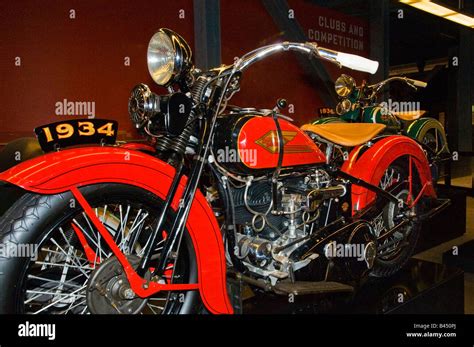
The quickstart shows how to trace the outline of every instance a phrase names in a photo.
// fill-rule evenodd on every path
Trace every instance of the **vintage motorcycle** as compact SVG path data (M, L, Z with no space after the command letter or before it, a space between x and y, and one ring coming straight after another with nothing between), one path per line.
M317 120L312 124L324 124L336 122L351 122L378 123L387 125L385 132L400 133L409 136L425 146L429 150L431 154L441 159L450 158L449 150L445 132L443 126L438 120L428 117L421 117L427 112L413 107L404 106L409 102L396 103L396 107L392 107L386 102L378 103L377 98L386 84L396 81L402 82L416 90L427 86L426 82L421 81L399 76L392 77L372 85L368 85L365 81L359 86L356 86L355 80L350 76L343 74L335 81L335 90L341 99L337 105L335 110L324 109L328 111L333 111L338 117L334 116L324 117Z
M0 240L3 249L17 249L23 245L38 245L34 257L0 256L0 313L63 314L72 313L185 313L208 312L222 314L241 312L240 286L246 285L256 292L295 295L352 292L361 278L390 276L403 266L414 250L421 221L446 206L448 202L437 200L427 159L420 145L405 135L379 136L386 126L382 124L349 124L305 125L300 129L281 113L287 102L280 98L273 109L263 110L226 105L239 89L243 71L256 62L276 53L295 51L354 69L374 73L379 64L364 58L323 48L312 42L301 43L285 42L262 47L244 55L233 64L202 71L192 65L190 48L183 38L169 29L159 29L148 45L148 68L154 82L169 89L168 95L156 95L144 84L136 85L128 102L131 120L149 141L116 144L117 122L97 119L64 121L39 127L35 131L43 150L49 153L22 163L0 174L1 184L23 191L22 195L0 219ZM342 166L332 161L335 145L353 149ZM324 153L315 143L325 142Z

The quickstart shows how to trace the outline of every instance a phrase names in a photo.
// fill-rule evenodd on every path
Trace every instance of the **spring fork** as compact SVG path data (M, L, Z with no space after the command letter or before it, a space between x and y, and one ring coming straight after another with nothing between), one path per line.
M144 253L144 255L141 261L137 270L138 274L143 277L147 271L152 254L156 246L158 235L162 235L163 229L163 224L167 215L168 215L171 204L176 194L177 189L180 181L183 175L184 162L181 160L177 168L162 211L158 219L158 223L147 244Z

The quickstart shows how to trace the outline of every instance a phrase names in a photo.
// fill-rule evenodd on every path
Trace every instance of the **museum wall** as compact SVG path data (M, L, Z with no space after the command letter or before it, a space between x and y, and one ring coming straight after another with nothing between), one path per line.
M0 27L2 38L1 68L3 81L0 92L10 97L2 99L3 109L0 118L0 144L25 136L32 136L35 126L64 119L86 117L111 118L119 121L121 131L118 138L137 138L132 126L128 120L127 103L130 90L136 84L142 82L149 84L157 93L165 93L151 81L146 66L146 50L149 38L158 27L168 27L180 33L194 49L193 0L131 2L123 0L111 2L104 0L89 0L64 3L56 0L44 1L27 0L20 2L5 2L0 13ZM292 106L289 112L298 124L314 120L320 108L325 106L318 93L318 87L301 67L293 53L274 58L253 67L245 74L241 92L231 101L234 105L273 108L278 97L286 98ZM244 0L240 1L221 1L221 31L222 63L230 64L236 57L259 46L287 39L260 1ZM369 53L368 22L302 1L289 1L292 12L288 20L297 20L310 39L319 39L322 46L365 56ZM332 78L336 78L342 71L331 64L325 64ZM353 75L359 82L366 74L342 70Z
M264 108L273 108L277 99L284 97L293 107L294 114L290 114L298 124L302 124L314 120L318 115L319 108L325 106L320 97L318 91L322 86L314 84L307 72L301 68L294 52L286 55L279 55L253 67L244 75L241 91L232 101L243 106L254 106ZM272 18L260 1L246 0L242 1L221 1L222 58L225 63L231 62L234 58L257 47L269 44L274 42L288 40L284 32L280 31ZM301 1L288 1L288 5L293 12L289 13L288 21L297 21L310 40L319 40L321 46L368 57L369 47L369 36L368 22L345 15L332 10ZM333 79L343 72L351 74L360 82L362 78L367 78L367 74L354 72L346 69L342 70L330 63L323 63ZM249 13L257 14L249 17ZM356 29L357 33L349 32Z
M30 136L36 126L66 118L75 118L66 110L57 110L57 103L62 101L95 103L95 117L118 119L122 130L121 137L135 137L132 125L128 120L127 106L130 89L140 81L152 85L146 66L146 52L148 41L156 29L167 26L180 32L193 48L193 14L191 0L158 1L145 1L135 2L124 0L116 1L96 0L65 2L57 0L41 1L26 0L21 2L11 1L3 3L4 10L0 11L0 28L3 51L1 55L2 82L0 94L10 96L2 101L3 107L0 122L0 144L21 136ZM183 8L185 18L179 20L179 12ZM21 59L21 66L15 65L17 56Z

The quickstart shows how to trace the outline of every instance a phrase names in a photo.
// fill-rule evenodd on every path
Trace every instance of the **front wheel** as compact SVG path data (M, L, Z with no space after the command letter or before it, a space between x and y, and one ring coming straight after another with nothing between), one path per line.
M70 193L55 195L36 195L28 193L18 200L5 214L0 222L0 241L4 249L26 249L28 244L36 251L32 258L9 256L0 258L0 279L3 288L0 292L0 313L57 314L115 313L132 314L195 313L200 307L198 292L160 292L149 298L144 299L130 295L128 282L122 268L86 215ZM116 184L103 184L81 188L81 192L132 265L138 265L150 236L155 227L163 201L147 191L131 186ZM193 246L189 236L185 231L177 260L166 269L163 281L177 283L197 283L197 268ZM150 266L157 265L166 236L166 231L160 237ZM94 255L92 262L84 248L84 241L74 228L81 231ZM165 220L164 231L169 230L172 220L171 215Z

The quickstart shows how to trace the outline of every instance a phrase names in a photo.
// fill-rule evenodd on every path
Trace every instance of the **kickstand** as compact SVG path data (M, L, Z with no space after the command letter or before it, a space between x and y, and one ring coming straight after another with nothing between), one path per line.
M234 313L237 314L242 314L243 312L242 297L242 281L239 279L235 279L227 277L227 284L229 296L230 296L230 300L234 309Z

